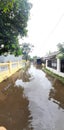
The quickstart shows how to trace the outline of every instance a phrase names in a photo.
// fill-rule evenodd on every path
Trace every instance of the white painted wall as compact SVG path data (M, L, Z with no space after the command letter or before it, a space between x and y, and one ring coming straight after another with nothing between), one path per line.
M64 77L64 73L60 72L60 61L61 60L57 59L57 70L54 69L47 66L47 59L46 62L46 68L52 72L60 76Z
M57 70L59 73L61 68L60 59L57 59Z
M49 67L47 67L47 69L60 76L64 77L64 73L60 72L59 72L56 70Z
M46 60L46 67L47 69L48 60Z

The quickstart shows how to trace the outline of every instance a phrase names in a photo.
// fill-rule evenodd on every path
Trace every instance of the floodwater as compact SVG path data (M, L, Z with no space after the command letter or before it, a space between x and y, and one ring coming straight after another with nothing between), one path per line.
M32 65L27 69L21 70L19 71L14 75L13 76L2 83L0 83L0 126L4 126L7 130L64 130L64 85L55 79L52 78L45 74L38 66L36 67Z

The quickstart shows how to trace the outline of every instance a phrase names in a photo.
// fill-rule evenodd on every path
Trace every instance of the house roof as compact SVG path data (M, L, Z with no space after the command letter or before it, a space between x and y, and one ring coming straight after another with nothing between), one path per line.
M53 58L53 57L58 55L59 53L59 51L54 51L56 52L53 52L49 54L44 57L45 61L47 59Z

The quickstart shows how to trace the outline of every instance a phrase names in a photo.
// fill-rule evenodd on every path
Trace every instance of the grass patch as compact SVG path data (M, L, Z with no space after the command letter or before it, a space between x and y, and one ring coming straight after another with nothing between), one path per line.
M56 74L49 70L45 68L42 69L42 70L49 75L54 78L58 79L59 80L64 84L64 78Z

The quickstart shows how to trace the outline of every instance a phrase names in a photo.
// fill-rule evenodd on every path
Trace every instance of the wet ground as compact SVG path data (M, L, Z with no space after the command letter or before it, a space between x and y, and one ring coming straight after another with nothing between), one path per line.
M14 75L13 76L2 83L0 83L0 126L4 126L7 130L64 130L64 85L57 80L55 79L53 79L44 73L41 69L41 67L39 68L38 66L36 67L32 65L27 69L21 70L19 71Z

